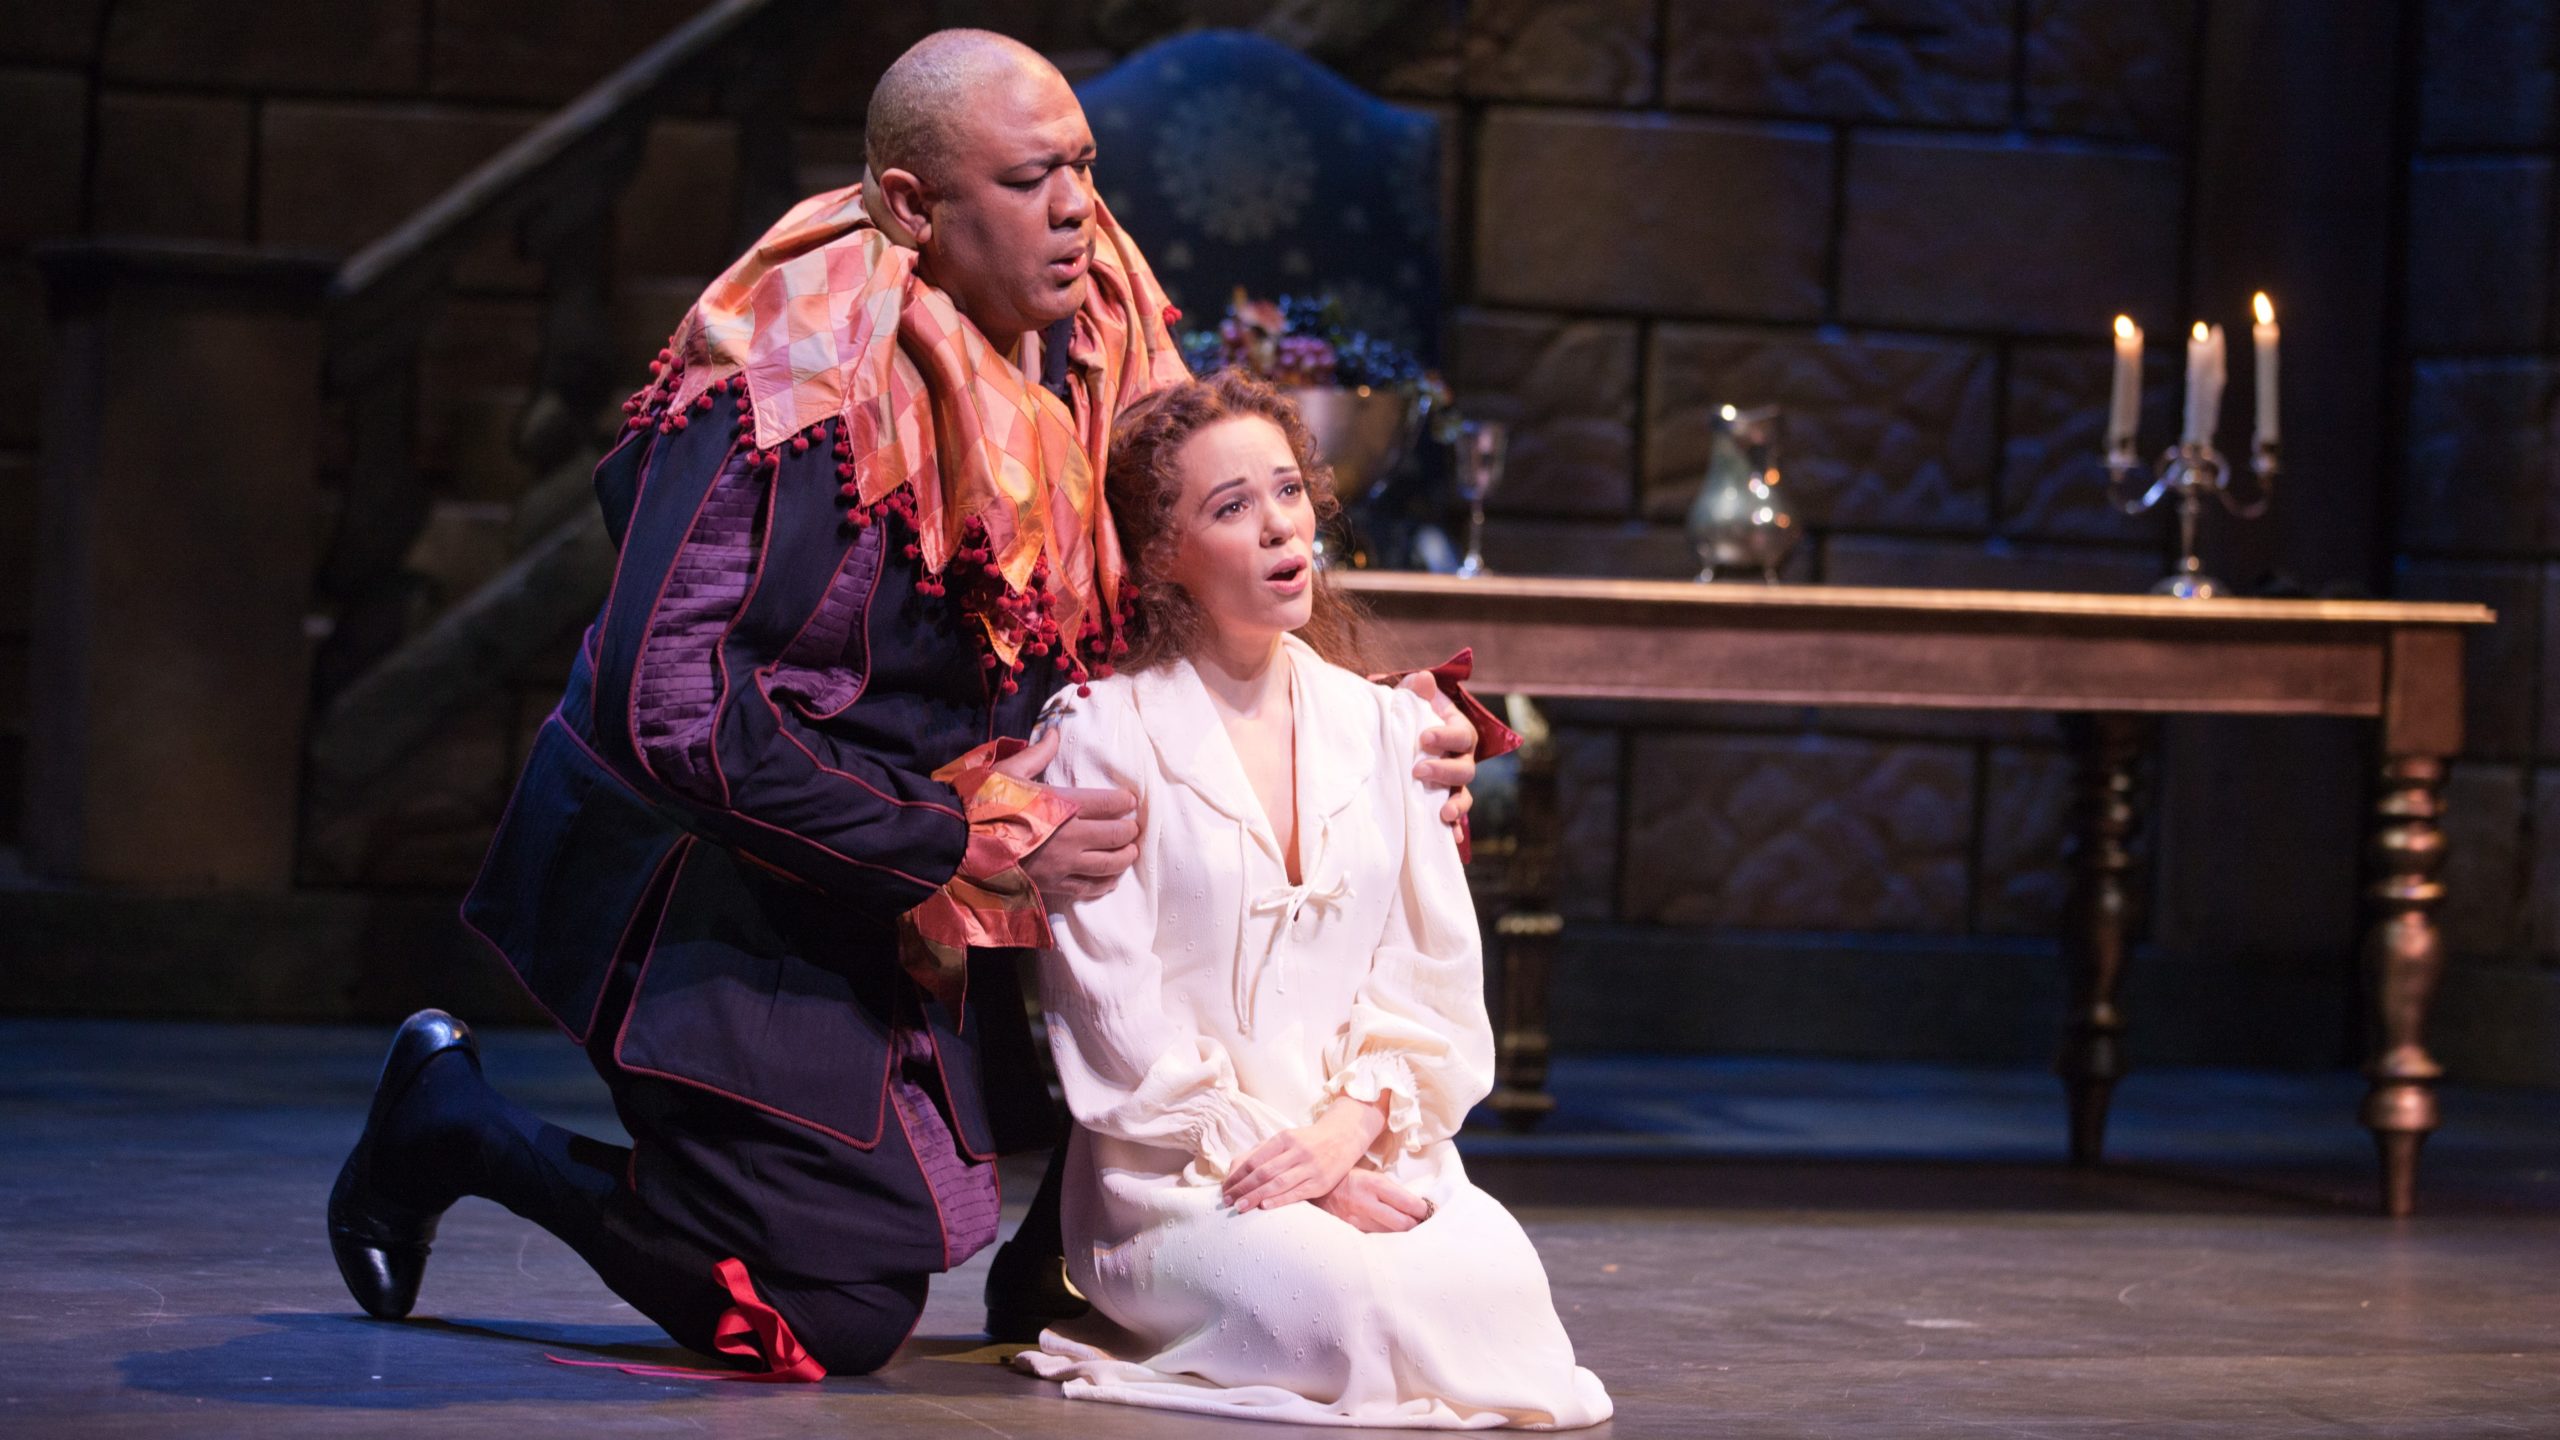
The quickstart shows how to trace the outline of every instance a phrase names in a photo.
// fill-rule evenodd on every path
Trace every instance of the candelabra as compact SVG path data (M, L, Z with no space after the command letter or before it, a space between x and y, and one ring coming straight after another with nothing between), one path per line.
M2263 438L2253 441L2250 465L2257 493L2254 499L2240 500L2232 494L2229 464L2208 437L2184 440L2162 453L2149 482L2139 495L2128 499L2129 483L2142 473L2135 443L2129 436L2112 443L2106 457L2110 501L2129 516L2147 513L2174 495L2177 508L2180 558L2176 570L2153 586L2153 593L2188 598L2210 598L2227 593L2227 587L2204 573L2197 549L2198 530L2206 496L2211 495L2228 514L2245 521L2262 517L2272 504L2279 467L2277 443Z

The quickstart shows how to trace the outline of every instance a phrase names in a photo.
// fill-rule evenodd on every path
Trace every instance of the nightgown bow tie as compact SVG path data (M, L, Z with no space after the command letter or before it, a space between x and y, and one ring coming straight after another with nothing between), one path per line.
M1336 866L1328 874L1299 884L1284 884L1264 890L1247 907L1248 917L1276 916L1260 965L1249 970L1246 961L1246 942L1240 932L1234 983L1234 998L1239 1034L1252 1035L1259 987L1263 975L1270 975L1275 989L1285 992L1286 953L1281 943L1303 913L1314 907L1338 909L1352 894L1346 875Z

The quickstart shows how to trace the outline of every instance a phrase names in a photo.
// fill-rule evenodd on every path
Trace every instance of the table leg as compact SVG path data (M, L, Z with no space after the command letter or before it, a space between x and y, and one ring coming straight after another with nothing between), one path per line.
M1528 1131L1556 1107L1546 1089L1551 1045L1547 1026L1552 958L1563 924L1555 909L1560 816L1557 788L1557 752L1550 729L1527 697L1507 697L1510 724L1524 737L1518 761L1515 848L1508 864L1506 889L1510 902L1486 941L1499 951L1500 986L1495 1015L1497 1042L1495 1089L1488 1102L1509 1130Z
M2434 916L2445 890L2438 874L2446 850L2442 826L2445 761L2436 757L2396 757L2384 762L2368 852L2373 876L2366 892L2374 910L2362 951L2372 1007L2374 1044L2366 1072L2372 1084L2362 1108L2363 1123L2373 1132L2381 1157L2383 1211L2396 1218L2413 1212L2418 1151L2439 1122L2435 1083L2442 1072L2424 1045L2424 1026L2443 966L2443 944Z
M2075 747L2076 767L2073 827L2065 848L2071 883L2063 917L2062 954L2070 973L2071 995L2057 1067L2067 1092L2071 1161L2078 1166L2099 1162L2112 1090L2123 1072L2120 1040L2124 1026L2117 1000L2127 946L2132 859L2127 845L2137 825L2138 770L2148 725L2141 717L2120 714L2066 715L2065 728Z

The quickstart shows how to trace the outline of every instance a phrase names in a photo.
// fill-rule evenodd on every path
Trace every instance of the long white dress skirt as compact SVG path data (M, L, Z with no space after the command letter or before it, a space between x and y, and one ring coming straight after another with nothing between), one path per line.
M1542 1264L1517 1222L1497 1201L1467 1181L1453 1147L1444 1156L1410 1156L1395 1177L1437 1205L1432 1217L1408 1232L1368 1235L1307 1203L1236 1215L1221 1205L1214 1187L1143 1185L1161 1218L1115 1249L1070 1250L1069 1275L1096 1306L1095 1319L1048 1333L1017 1361L1033 1373L1062 1382L1071 1397L1299 1424L1437 1429L1581 1428L1611 1417L1611 1400L1596 1375L1579 1365L1554 1309ZM1071 1184L1064 1219L1069 1235L1105 1229L1078 1212L1104 1198ZM1087 1164L1097 1137L1078 1131L1068 1175L1113 1184L1107 1171Z

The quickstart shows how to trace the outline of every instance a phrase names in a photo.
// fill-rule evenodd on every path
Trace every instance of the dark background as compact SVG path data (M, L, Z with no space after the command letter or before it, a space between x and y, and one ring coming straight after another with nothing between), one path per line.
M2225 439L2246 435L2248 293L2273 293L2285 331L2286 491L2268 522L2210 526L2209 562L2244 588L2489 602L2502 619L2472 646L2470 742L2450 781L2449 967L2435 1046L2457 1078L2560 1084L2560 697L2543 693L2560 627L2560 335L2552 169L2560 147L2560 18L2532 0L1490 0L1358 5L1083 1L847 5L797 47L796 183L811 190L854 179L870 78L934 25L987 24L1039 44L1079 78L1188 23L1258 25L1443 122L1447 356L1460 395L1517 427L1490 548L1497 569L1678 577L1696 568L1679 529L1716 403L1786 405L1788 484L1811 533L1793 581L2138 591L2164 569L2163 521L2111 514L2096 463L2111 314L2130 310L2152 336L2148 448L2173 439L2177 337L2201 316L2235 337ZM30 778L82 763L30 745L43 706L79 704L188 744L189 708L116 693L67 698L31 678L45 404L87 432L178 406L130 366L67 398L36 247L76 237L154 237L345 257L381 236L699 8L574 0L9 0L0 10L0 319L15 383L0 404L0 975L0 1011L379 1019L433 1001L492 1017L525 1013L450 919L533 729L554 698L575 625L523 641L365 785L331 789L283 767L281 822L238 813L119 870L26 843L62 811ZM1562 707L1570 928L1556 996L1560 1045L2020 1060L2050 1054L2063 988L2053 952L2069 769L2056 726L2040 718ZM2134 1062L2331 1066L2355 1057L2358 852L2372 765L2360 725L2174 722L2156 755L2140 955L2130 981ZM412 459L429 504L406 556L395 642L418 634L521 557L546 472L518 428L539 367L544 271L491 235L456 267L419 348ZM612 210L608 310L622 389L732 247L738 122L710 99L660 118ZM285 418L309 389L311 524L340 523L355 418L291 375ZM81 815L93 840L173 800L167 789ZM306 748L344 725L286 686ZM263 845L285 859L251 875L219 861Z

